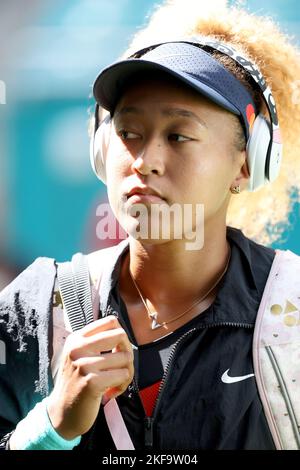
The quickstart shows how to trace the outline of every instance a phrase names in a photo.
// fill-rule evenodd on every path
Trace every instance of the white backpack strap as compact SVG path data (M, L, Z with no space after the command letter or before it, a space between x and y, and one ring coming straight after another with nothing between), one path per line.
M84 255L77 253L72 257L72 261L58 264L57 271L57 276L62 299L72 330L73 331L80 329L87 324L93 321L93 313L91 295L91 290L89 273L87 261Z
M123 418L116 400L111 398L104 407L104 412L107 424L111 435L117 450L134 450L134 446L131 439L127 429Z
M105 262L112 253L112 248L107 249L92 253L86 257L79 253L73 256L72 262L62 263L58 265L57 273L62 300L73 332L79 329L94 320L95 308L99 308L99 295L92 299L91 286L91 275L97 286L98 293L101 280L101 274L99 271ZM134 450L133 444L120 411L116 400L111 398L104 406L104 412L108 427L117 450Z
M289 251L277 250L269 275L258 311L254 334L253 347L253 358L255 375L260 396L272 436L277 449L300 449L300 314L300 257Z

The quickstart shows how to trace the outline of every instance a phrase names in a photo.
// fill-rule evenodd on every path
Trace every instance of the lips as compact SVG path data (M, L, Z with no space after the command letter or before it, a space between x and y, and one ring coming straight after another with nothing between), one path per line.
M134 196L136 196L140 198L141 199L155 200L156 199L164 199L160 193L152 188L145 186L143 187L135 187L130 190L126 195L128 199Z

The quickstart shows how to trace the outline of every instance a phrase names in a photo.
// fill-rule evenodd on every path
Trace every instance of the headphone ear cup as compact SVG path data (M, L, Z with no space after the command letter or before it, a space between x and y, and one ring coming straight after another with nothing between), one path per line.
M109 141L111 125L111 118L109 114L105 118L100 124L96 131L93 135L90 141L90 160L92 168L97 177L104 183L106 184L106 173L105 164Z
M266 175L268 175L268 164L267 159L271 136L270 129L270 125L263 115L259 114L256 118L254 122L251 134L248 141L246 150L247 154L247 161L250 175L247 189L250 191L254 191L269 182Z

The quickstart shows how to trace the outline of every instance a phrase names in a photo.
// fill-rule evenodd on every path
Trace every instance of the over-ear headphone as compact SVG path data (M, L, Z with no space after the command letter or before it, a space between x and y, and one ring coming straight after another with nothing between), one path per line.
M266 184L275 180L279 173L282 156L282 145L277 113L275 102L271 91L258 68L248 59L242 55L232 47L226 44L203 37L191 37L178 41L171 41L150 46L137 52L129 58L137 59L141 58L150 51L163 44L178 43L184 43L199 47L210 53L214 51L218 51L232 59L244 69L254 81L260 90L268 111L270 122L265 118L263 114L258 114L255 118L254 110L250 111L249 119L249 124L250 134L247 143L246 151L247 155L247 160L250 176L247 189L250 191L254 191ZM109 140L111 121L109 113L99 126L99 105L97 102L95 110L95 130L92 136L90 146L90 158L92 167L99 179L106 183L105 161Z
M108 113L99 125L99 106L100 105L96 104L95 111L94 126L93 133L90 140L90 160L92 168L96 175L102 182L106 184L106 173L105 164L107 151L108 149L110 133L111 125L111 117Z

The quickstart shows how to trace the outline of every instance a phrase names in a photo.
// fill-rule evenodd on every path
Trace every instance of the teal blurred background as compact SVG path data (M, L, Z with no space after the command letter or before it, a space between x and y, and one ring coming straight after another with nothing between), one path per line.
M93 82L100 69L114 60L123 52L137 29L145 24L146 17L157 3L152 0L54 0L6 1L0 0L0 79L6 83L6 105L0 105L0 173L1 177L0 238L0 287L4 285L17 273L39 256L53 257L60 261L68 259L74 252L81 251L87 252L107 245L96 239L96 205L106 200L106 187L93 175L89 162L89 143L87 131L88 113L92 107L91 90ZM251 11L270 15L281 24L282 28L300 42L300 8L298 0L251 0L244 2ZM290 249L300 254L300 234L299 205L296 203L292 217L293 227L288 230L280 247Z

